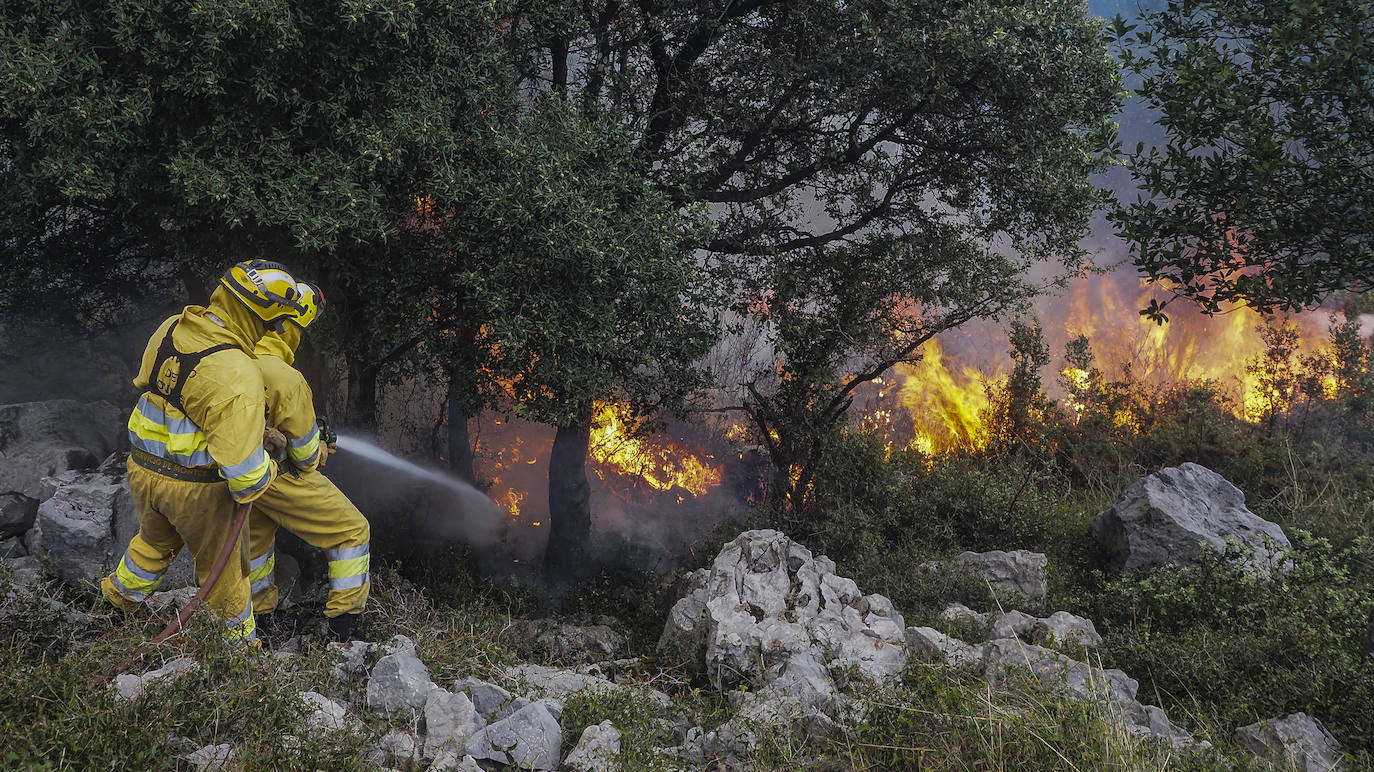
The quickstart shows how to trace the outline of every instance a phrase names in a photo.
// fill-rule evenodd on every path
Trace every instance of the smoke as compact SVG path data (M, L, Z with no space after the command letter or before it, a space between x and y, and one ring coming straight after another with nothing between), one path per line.
M396 557L403 560L439 554L451 548L469 547L477 555L500 546L505 526L499 508L483 493L469 485L439 472L402 459L361 438L340 436L340 452L332 456L323 472L340 488L370 521L375 552L384 557Z
M104 400L121 406L132 404L138 394L131 382L148 339L165 314L107 331L90 332L65 324L33 321L15 316L0 318L0 404L61 399L70 399L87 402Z

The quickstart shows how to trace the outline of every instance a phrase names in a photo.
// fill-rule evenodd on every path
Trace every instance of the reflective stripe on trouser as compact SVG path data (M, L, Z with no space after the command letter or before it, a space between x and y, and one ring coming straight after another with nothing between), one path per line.
M369 558L370 529L367 520L339 489L324 475L318 472L306 472L299 475L281 474L254 503L253 514L250 518L250 537L255 555L263 553L275 534L276 526L283 527L309 544L325 551L329 564L330 592L325 614L330 617L345 613L359 613L364 608L370 587ZM274 587L271 606L266 605L267 597L254 594L254 610L263 614L276 606Z
M256 501L248 519L247 531L249 535L250 577L253 611L258 615L272 613L277 607L279 599L278 589L275 583L276 556L275 551L275 538L278 526L273 520L263 513L262 508Z
M102 581L102 592L119 605L125 605L110 595L112 591L133 603L140 603L160 585L163 575L175 556L175 551L168 551L150 545L136 533L113 572Z
M257 640L255 616L250 602L245 605L241 612L233 617L222 620L227 635L232 643L241 646L250 645Z
M132 464L128 471L130 488L140 528L128 548L144 571L153 567L144 558L140 542L155 554L164 555L168 564L183 544L192 551L198 582L205 582L230 532L236 505L224 483L205 483L176 480ZM224 621L236 640L250 642L256 638L250 603L248 541L245 527L215 586L206 595L206 605Z

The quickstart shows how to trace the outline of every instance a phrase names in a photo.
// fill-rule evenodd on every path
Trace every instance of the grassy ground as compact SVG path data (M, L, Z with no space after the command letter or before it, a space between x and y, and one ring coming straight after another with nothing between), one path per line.
M0 767L19 770L188 769L184 756L202 745L232 744L244 769L372 769L369 750L390 729L418 730L417 719L411 715L379 716L362 708L362 683L330 680L331 654L315 645L283 660L264 652L236 652L225 646L205 619L158 647L140 671L187 653L201 665L199 671L168 684L158 684L131 705L89 685L90 679L127 655L165 623L161 618L112 612L93 596L47 585L39 592L10 598L0 637L0 734L7 738ZM1118 720L1094 704L1059 698L1035 686L1013 683L996 687L939 666L913 666L896 688L854 694L866 707L866 718L856 730L805 744L787 733L760 732L761 742L740 761L752 769L983 769L1036 768L1147 770L1170 768L1179 760L1167 750L1127 735ZM501 682L501 669L518 660L499 638L509 619L503 609L480 600L438 604L392 573L379 572L364 625L380 641L398 633L411 637L437 684L465 675ZM585 727L609 719L625 734L620 761L631 771L686 768L661 749L680 743L683 728L697 724L711 730L732 716L724 697L647 658L635 676L643 686L669 693L675 706L668 712L638 691L572 697L561 716L568 751ZM367 726L364 734L318 732L304 728L305 709L296 696L310 689L346 705ZM422 769L424 764L392 760L397 769Z

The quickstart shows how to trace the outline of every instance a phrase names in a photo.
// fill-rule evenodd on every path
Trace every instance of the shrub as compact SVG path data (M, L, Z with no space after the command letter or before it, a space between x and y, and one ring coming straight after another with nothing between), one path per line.
M1347 748L1374 750L1374 670L1362 659L1361 644L1374 600L1374 542L1362 541L1345 550L1301 532L1296 535L1289 570L1269 576L1246 569L1238 547L1223 554L1205 553L1199 567L1163 567L1143 577L1121 577L1103 581L1100 591L1086 595L1086 606L1105 636L1103 658L1141 681L1142 701L1158 703L1172 715L1190 714L1224 730L1301 710L1318 716Z
M813 551L835 559L841 574L854 578L865 591L887 594L904 611L957 599L978 602L985 599L985 587L960 584L956 576L945 583L928 576L913 582L917 565L931 558L965 550L1034 549L1061 555L1077 551L1087 522L1067 501L1053 468L1022 457L947 457L930 461L916 453L899 452L889 455L880 437L856 432L843 435L818 469L814 513L808 533L790 534Z

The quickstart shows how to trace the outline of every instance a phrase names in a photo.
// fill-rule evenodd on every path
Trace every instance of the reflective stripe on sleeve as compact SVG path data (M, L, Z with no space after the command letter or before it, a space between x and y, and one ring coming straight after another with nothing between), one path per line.
M317 459L319 452L320 440L318 427L312 427L310 434L302 439L288 439L288 452L292 461L301 466L309 466Z
M226 479L231 495L236 499L242 499L253 495L265 488L271 482L271 469L270 460L265 450L259 449L255 454L240 463L220 467L220 475Z

